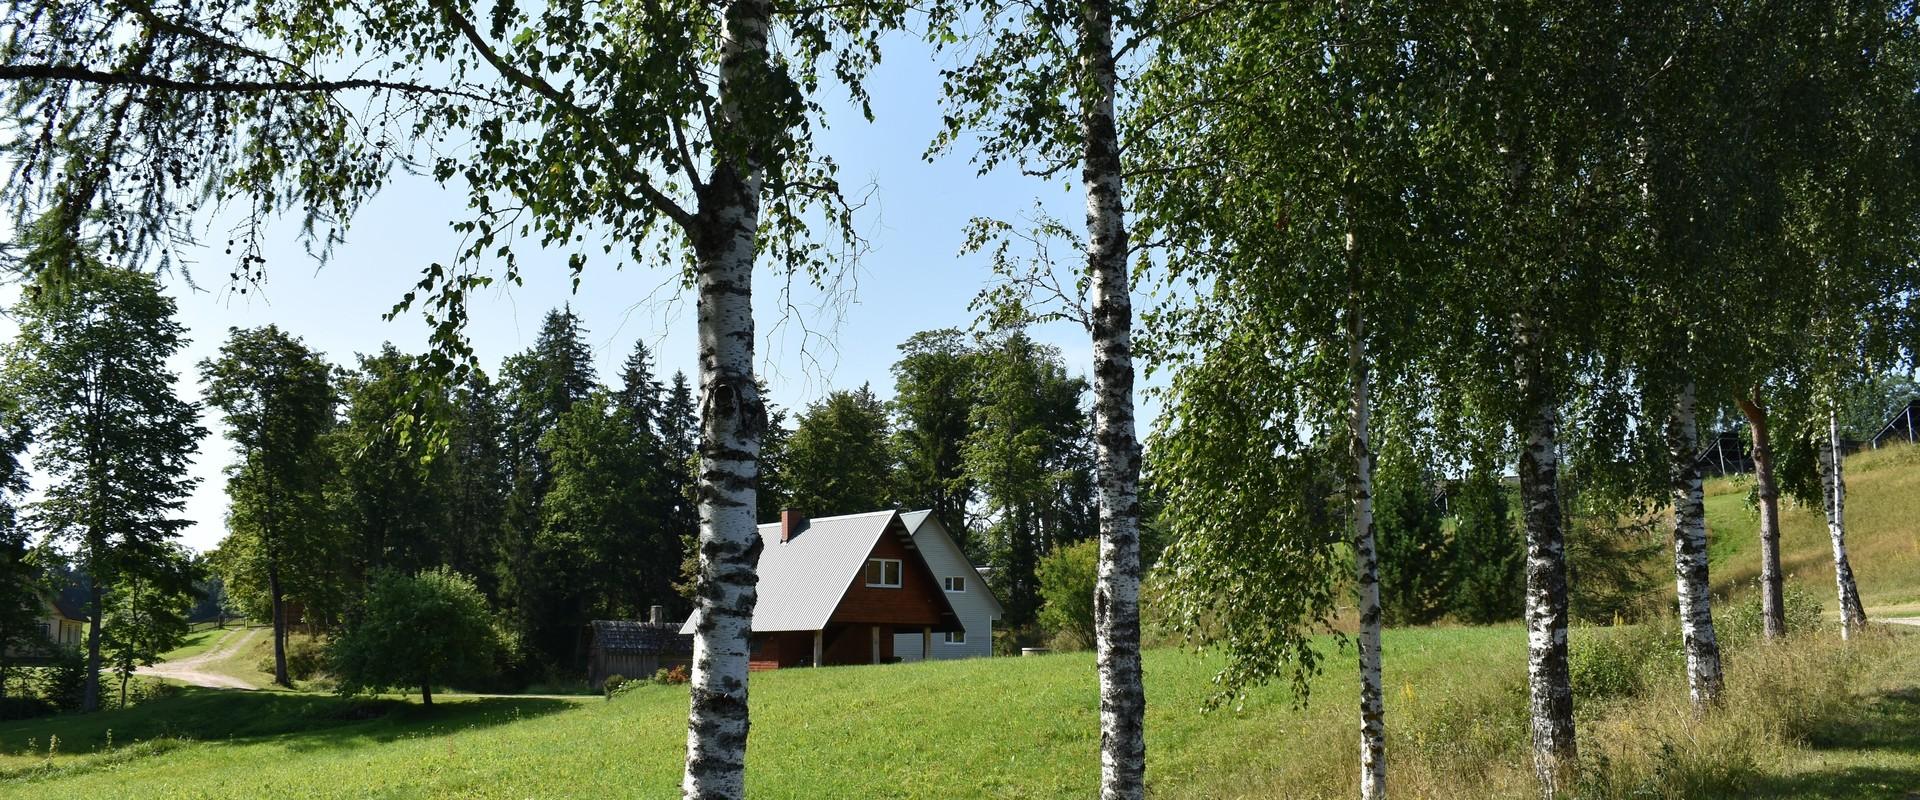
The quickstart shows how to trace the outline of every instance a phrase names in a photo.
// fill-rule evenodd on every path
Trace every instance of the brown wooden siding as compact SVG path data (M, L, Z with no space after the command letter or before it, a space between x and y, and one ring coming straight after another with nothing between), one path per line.
M831 623L861 623L903 626L915 629L931 625L937 631L960 630L959 620L951 615L940 584L918 552L908 549L904 531L890 530L877 543L867 558L899 559L903 562L901 587L867 587L864 566L853 576L841 601L830 618Z

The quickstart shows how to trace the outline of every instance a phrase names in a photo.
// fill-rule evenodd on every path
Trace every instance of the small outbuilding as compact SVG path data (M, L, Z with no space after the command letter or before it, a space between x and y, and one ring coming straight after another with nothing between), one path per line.
M591 623L591 640L588 657L588 681L595 689L600 688L608 677L616 675L633 678L652 677L658 670L690 666L692 657L692 636L680 632L680 624L665 621L662 607L654 606L650 621L596 620Z

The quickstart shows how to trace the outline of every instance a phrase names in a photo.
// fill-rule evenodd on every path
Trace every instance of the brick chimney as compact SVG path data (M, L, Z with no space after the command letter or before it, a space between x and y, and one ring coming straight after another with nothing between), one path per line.
M802 511L792 508L783 508L781 512L781 534L780 539L781 543L786 543L803 531L807 527L808 519Z

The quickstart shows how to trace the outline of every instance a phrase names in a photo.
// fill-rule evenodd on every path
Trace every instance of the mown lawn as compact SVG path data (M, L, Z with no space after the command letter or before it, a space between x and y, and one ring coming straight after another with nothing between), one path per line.
M203 627L188 633L179 646L161 655L160 661L173 661L200 655L213 648L227 637L240 635L246 629L242 624L227 628Z
M427 709L394 699L355 701L301 693L196 691L119 712L0 724L0 798L677 797L686 703L684 687L649 686L617 699L460 699ZM788 671L755 676L749 787L755 797L1080 798L1091 796L1097 779L1096 697L1091 655L1067 654L1046 657ZM1298 711L1283 690L1258 691L1239 706L1204 712L1216 663L1185 651L1148 652L1150 778L1156 798L1349 797L1354 769L1354 692L1347 655L1334 657L1308 708ZM1387 638L1390 750L1399 796L1528 797L1531 793L1525 757L1523 632L1517 627L1393 630ZM1862 797L1887 796L1860 789L1859 780L1890 775L1920 786L1920 757L1898 762L1912 747L1916 705L1920 685L1920 635L1855 648L1853 669L1879 676L1860 695L1878 718L1841 709L1834 719L1869 719L1859 738L1824 721L1810 729L1812 746L1741 745L1768 757L1740 791L1768 789L1760 777L1810 787L1823 780ZM1609 726L1642 731L1648 706L1594 704L1582 710L1596 751L1632 746ZM1809 637L1803 669L1825 671L1834 647ZM1859 750L1827 767L1801 754L1819 754L1828 739ZM1647 703L1670 702L1677 685L1650 694ZM1756 713L1772 713L1773 704L1741 702ZM1729 685L1745 680L1737 658Z

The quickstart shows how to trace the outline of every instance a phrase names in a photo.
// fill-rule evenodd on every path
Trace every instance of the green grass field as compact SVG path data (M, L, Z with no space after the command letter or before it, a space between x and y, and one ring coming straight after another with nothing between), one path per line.
M118 711L0 724L0 798L676 798L685 729L685 687L649 685L615 699L449 697L429 710L399 697L352 700L311 693L192 691ZM1689 714L1674 634L1657 624L1643 629L1578 629L1573 640L1577 675L1632 674L1642 688L1601 698L1584 689L1578 709L1585 778L1579 796L1594 798L1783 798L1913 800L1920 788L1920 632L1884 627L1863 641L1842 645L1831 629L1801 631L1785 645L1729 650L1726 703L1702 721ZM756 798L1086 798L1097 783L1097 699L1092 656L1079 655L785 671L754 676L749 782ZM1357 698L1350 651L1333 653L1303 709L1281 688L1260 689L1238 704L1207 711L1217 660L1186 650L1148 651L1150 791L1155 798L1341 798L1355 794ZM1390 784L1395 797L1500 799L1535 797L1527 749L1524 630L1511 626L1392 629L1385 642ZM1913 544L1920 518L1920 449L1864 455L1852 464L1854 561L1869 602L1883 611L1920 600L1920 549ZM1751 584L1752 530L1741 489L1721 481L1710 498L1718 586ZM1819 569L1827 537L1818 515L1789 511L1786 550L1794 580L1826 596L1832 575ZM1607 641L1641 641L1628 660L1609 660ZM225 660L250 669L259 647L247 647Z
M684 727L685 687L649 686L612 701L515 698L460 699L428 709L394 699L355 701L305 693L193 691L119 712L0 724L0 797L153 798L194 797L675 797ZM1096 697L1089 654L791 671L755 676L750 778L754 797L940 797L1077 798L1091 795L1097 776ZM1700 771L1694 744L1721 761L1727 749L1739 751L1738 771L1706 770L1707 789L1684 796L1879 797L1906 800L1901 786L1920 786L1920 636L1889 636L1847 649L1810 635L1796 644L1731 659L1729 713L1699 726L1686 721L1683 690L1670 674L1641 699L1586 704L1582 710L1584 745L1609 761L1607 796L1625 796L1650 777ZM1279 690L1258 691L1239 708L1203 711L1214 663L1188 652L1149 652L1151 780L1156 797L1340 797L1352 793L1354 690L1346 658L1336 658L1304 711ZM1530 797L1525 755L1523 633L1516 627L1393 630L1387 638L1390 748L1394 779L1403 796ZM1814 684L1837 671L1846 677L1839 690L1781 686L1785 680Z
M1859 454L1847 460L1845 476L1848 485L1847 522L1849 555L1861 595L1871 614L1920 613L1920 446L1898 445ZM1759 575L1757 514L1749 509L1750 478L1714 480L1708 484L1706 503L1711 536L1711 567L1716 594L1753 592ZM1790 580L1799 582L1825 599L1830 609L1836 606L1830 539L1819 507L1802 507L1782 498L1782 568Z

